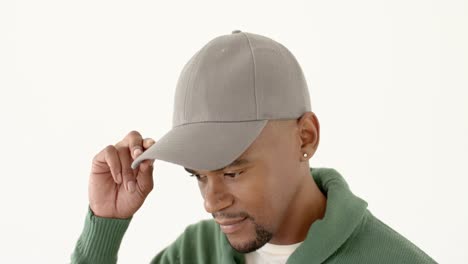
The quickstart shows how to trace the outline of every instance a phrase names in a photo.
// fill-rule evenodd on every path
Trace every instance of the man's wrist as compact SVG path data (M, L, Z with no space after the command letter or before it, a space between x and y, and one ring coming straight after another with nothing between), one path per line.
M117 255L121 242L133 216L126 219L108 218L96 216L88 205L88 209L83 230L77 242L73 257L98 263L116 263L117 259Z

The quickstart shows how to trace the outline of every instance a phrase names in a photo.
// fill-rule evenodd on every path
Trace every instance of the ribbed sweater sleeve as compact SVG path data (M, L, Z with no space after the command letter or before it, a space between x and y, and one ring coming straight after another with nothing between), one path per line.
M117 257L119 248L124 235L131 221L132 217L125 219L107 218L95 216L88 205L88 211L85 220L82 232L76 243L74 250L71 256L71 263L76 264L101 263L99 264L117 263Z

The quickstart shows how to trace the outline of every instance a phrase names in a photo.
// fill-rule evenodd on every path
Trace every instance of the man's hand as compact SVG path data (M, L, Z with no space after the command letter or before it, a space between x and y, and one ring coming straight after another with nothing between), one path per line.
M131 164L134 159L145 150L155 143L154 139L148 138L143 140L140 133L136 131L131 131L127 136L115 145L109 145L102 150L93 158L88 190L89 196L89 204L91 209L96 216L110 218L119 218L123 219L132 216L141 206L146 198L153 188L153 166L154 160L144 160L134 171L131 167Z

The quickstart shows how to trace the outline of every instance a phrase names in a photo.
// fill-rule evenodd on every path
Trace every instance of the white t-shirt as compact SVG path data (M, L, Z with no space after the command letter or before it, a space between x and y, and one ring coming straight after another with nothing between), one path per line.
M285 264L289 256L299 247L302 242L297 243L289 245L278 245L267 243L262 247L256 251L245 254L245 258L246 264Z

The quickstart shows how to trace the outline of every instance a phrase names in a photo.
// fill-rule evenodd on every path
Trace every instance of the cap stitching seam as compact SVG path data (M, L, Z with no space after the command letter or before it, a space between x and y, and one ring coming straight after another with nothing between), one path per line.
M206 47L208 45L204 45L206 46L203 46L197 55L195 56L194 61L192 64L194 66L190 69L189 78L187 81L185 96L184 101L184 118L183 122L186 122L187 120L186 116L187 100L187 94L190 92L191 95L191 90L188 89L189 84L191 84L191 82L194 70L199 64L200 63L200 59L198 59L199 55L200 57L202 52ZM192 86L193 88L193 85Z
M193 69L195 66L195 60L198 56L197 54L194 59L191 63L192 66L190 70L189 76L186 82L185 88L184 105L184 109L183 122L185 122L186 118L186 111L187 99L187 95L189 91L188 92L188 87L190 83L191 78L193 70Z
M255 58L253 53L253 49L249 38L245 32L242 32L243 34L246 38L248 42L251 53L253 64L254 83L254 93L256 108L256 118L258 121L259 116L258 112L258 104L256 90L256 65Z
M278 41L273 41L273 42L277 48L276 50L280 53L282 57L284 62L287 64L290 71L288 74L290 74L296 81L301 82L303 77L303 79L308 90L307 82L305 78L305 75L300 64L299 63L297 59L292 52L283 45L277 42ZM302 97L301 97L304 101L304 105L308 105L306 101L307 101L307 97L305 93L304 89L300 89L301 91ZM299 76L295 76L293 75L291 69L293 68L298 68L299 72L298 71ZM288 50L288 55L283 52L286 50L282 50L284 49ZM289 57L291 61L288 60Z

